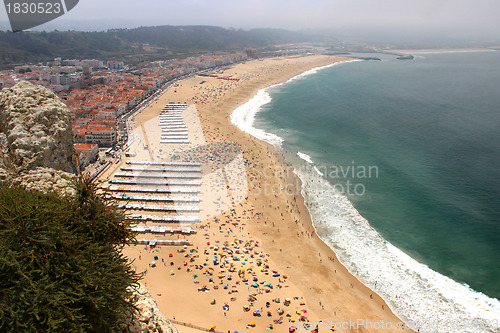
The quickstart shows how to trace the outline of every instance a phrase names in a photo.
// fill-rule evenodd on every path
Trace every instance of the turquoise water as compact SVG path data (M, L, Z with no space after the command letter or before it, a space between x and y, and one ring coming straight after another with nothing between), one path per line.
M318 72L266 90L271 99L261 103L253 125L282 138L281 148L293 155L300 151L321 172L335 190L342 191L362 217L351 219L343 218L343 225L336 224L342 215L353 215L344 202L334 209L329 203L343 199L323 189L319 191L305 190L313 207L324 206L322 210L311 211L318 232L336 251L349 268L389 300L407 319L418 310L398 303L404 290L381 285L384 275L394 275L393 268L387 268L376 276L369 267L363 271L354 252L345 249L349 246L334 236L352 227L352 233L342 236L362 239L352 240L360 244L372 235L353 227L365 219L367 231L371 226L388 243L386 257L374 260L373 265L382 266L382 261L390 260L393 267L400 267L398 260L410 262L391 248L390 244L439 274L430 279L419 269L403 268L409 272L398 279L415 280L422 289L407 297L406 303L429 300L428 291L437 287L440 303L470 303L463 295L476 293L483 298L485 304L469 307L471 318L484 316L474 312L477 307L496 318L500 295L500 150L500 52L474 52L476 53L423 54L410 61L397 60L391 56L383 56L383 61L365 61L348 63L323 69ZM482 323L470 332L482 331L486 324ZM449 311L459 317L461 306ZM422 311L432 311L433 305L426 304ZM304 162L294 161L298 169ZM444 281L442 275L455 281ZM472 289L462 290L460 284ZM426 286L427 280L436 280Z

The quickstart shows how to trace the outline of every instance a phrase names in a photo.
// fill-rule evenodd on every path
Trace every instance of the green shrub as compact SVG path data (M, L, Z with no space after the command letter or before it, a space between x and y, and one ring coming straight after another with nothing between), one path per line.
M128 224L123 215L113 204L97 193L95 185L81 178L76 184L77 194L74 198L62 197L55 193L31 192L18 187L0 188L0 332L109 332L118 331L121 323L125 320L124 313L135 313L133 304L128 302L129 286L136 286L140 276L134 272L129 261L121 253L120 248L135 236L127 229Z

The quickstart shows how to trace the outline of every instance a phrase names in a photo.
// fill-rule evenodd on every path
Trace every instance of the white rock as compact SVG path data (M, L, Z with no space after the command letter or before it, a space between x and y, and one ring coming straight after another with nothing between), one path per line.
M131 297L139 311L140 312L139 319L135 320L133 324L127 328L132 332L178 333L177 329L159 310L156 302L145 286L141 284Z
M77 171L74 154L70 112L66 106L53 92L46 88L26 82L21 82L12 87L4 89L0 92L0 131L3 135L0 140L3 155L0 161L0 168L5 169L16 175L42 167L51 168L73 174Z

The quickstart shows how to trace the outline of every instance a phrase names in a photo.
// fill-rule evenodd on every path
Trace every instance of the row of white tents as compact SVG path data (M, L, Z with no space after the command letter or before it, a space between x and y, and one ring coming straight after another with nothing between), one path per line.
M167 202L199 202L202 200L196 196L187 197L181 196L163 196L145 195L119 194L112 194L108 196L112 198L117 200L138 201L144 201Z
M156 215L136 214L129 214L125 216L128 219L143 222L147 222L149 221L159 223L171 223L188 224L200 222L200 218L197 216L167 215L161 216Z
M116 178L109 181L110 185L106 189L111 192L111 197L125 202L118 206L130 211L153 211L166 213L163 215L137 214L127 214L126 218L135 222L173 223L182 225L200 222L200 217L188 214L199 212L201 207L184 203L198 203L202 200L197 196L200 192L201 181L192 179L201 179L201 163L194 162L132 161L126 161L127 165L120 168L120 172L114 173ZM165 144L189 144L188 131L183 118L183 112L188 106L184 104L168 104L162 110L159 117L159 124L162 132L160 143ZM155 226L135 225L129 229L140 233L163 234L196 234L196 228L178 226L180 227ZM160 245L183 246L192 245L191 241L184 239L176 240L138 239L137 243L152 246ZM179 194L187 194L193 196L179 196ZM159 204L152 204L147 202L156 202ZM130 201L136 201L141 203L134 203Z
M155 193L176 194L197 194L201 193L200 188L182 188L160 187L153 187L131 186L109 186L103 188L106 190L112 192L125 192L148 193Z
M181 181L171 180L173 181L167 180L148 180L126 179L112 179L107 182L115 185L119 184L140 185L147 185L168 186L172 185L177 186L200 186L202 181Z
M187 108L187 105L168 105L164 107L159 116L159 124L162 131L161 136L160 144L189 144L190 142L188 138L187 127L184 122L182 115L183 111Z
M173 212L200 212L200 206L178 205L153 205L149 204L127 203L119 204L118 203L118 207L129 210L141 210L152 211Z
M148 172L142 172L138 173L130 172L119 172L115 173L115 177L130 178L153 178L170 179L174 178L183 179L200 179L202 174L194 174L172 173L164 173L160 171L159 173L154 173L150 171Z
M186 227L176 227L156 226L132 226L134 227L129 227L129 229L135 232L142 233L148 233L169 234L194 234L198 231L197 230L196 228Z
M188 173L201 172L202 170L201 168L197 167L159 167L161 168L155 167L131 166L122 166L124 167L120 167L121 171L131 171L152 172L181 172Z
M127 161L126 164L133 165L138 165L159 166L196 166L200 167L202 163L198 162L180 162L172 161L142 161L136 160L138 161Z
M162 240L152 239L154 240L148 239L138 239L135 241L139 244L142 244L151 246L162 245L170 245L177 246L192 245L192 242L188 240L183 239L181 240Z

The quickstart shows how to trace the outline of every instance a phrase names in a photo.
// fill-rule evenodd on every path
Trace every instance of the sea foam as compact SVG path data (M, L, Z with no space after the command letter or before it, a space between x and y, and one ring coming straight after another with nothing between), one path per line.
M301 158L308 163L312 164L314 163L312 159L309 155L306 154L301 152L298 152L297 155Z
M347 61L335 63L311 69L291 78L285 82L276 84L258 91L256 95L247 102L235 109L231 115L230 114L231 123L239 128L243 131L259 139L280 147L283 139L276 135L254 127L254 123L256 114L261 111L263 106L271 102L272 98L268 92L268 89L282 85L305 77L316 73L320 70L344 63L360 61L356 59Z
M236 126L246 133L250 134L259 139L270 143L274 145L280 145L283 139L278 136L271 133L268 133L260 129L255 128L253 125L255 119L255 115L260 111L262 106L270 102L271 100L270 94L263 89L258 91L256 95L250 100L233 111L230 117L232 124Z
M500 318L500 302L470 288L432 270L427 266L418 262L382 238L359 213L348 199L326 180L315 173L298 167L296 172L302 182L302 192L304 196L315 227L320 236L336 253L343 264L364 283L383 297L397 315L411 327L422 332L498 332L498 318Z
M324 175L314 164L314 162L311 157L307 154L301 152L297 152L297 156L298 156L309 164L311 164L313 165L313 169L318 173L318 175L322 176Z

